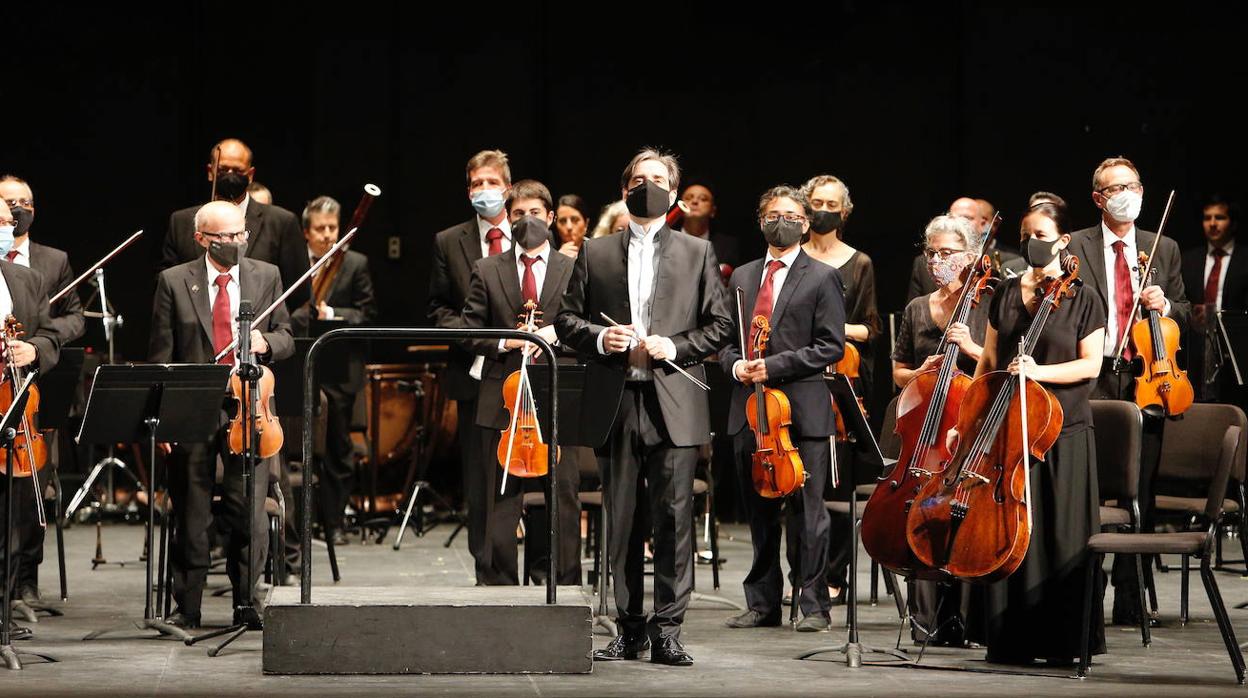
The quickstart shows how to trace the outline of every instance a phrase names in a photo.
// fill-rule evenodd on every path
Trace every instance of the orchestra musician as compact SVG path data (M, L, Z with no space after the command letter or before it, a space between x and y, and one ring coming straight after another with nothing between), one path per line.
M605 444L596 451L602 470L616 603L621 634L593 655L596 660L636 659L648 649L651 663L686 666L694 661L680 642L680 630L692 591L692 484L699 446L710 442L709 401L703 389L665 363L667 359L705 384L705 369L699 362L728 343L732 325L711 243L667 228L665 216L675 203L681 172L674 156L649 148L641 150L626 166L621 177L621 193L630 215L626 232L584 241L556 325L560 340L588 359L584 390L597 408L584 414L583 429L591 433L609 433ZM651 535L654 560L654 611L648 618L644 611L643 540Z
M149 360L154 363L208 363L236 337L239 301L250 300L258 312L272 304L283 291L279 269L269 263L243 256L248 237L244 211L229 201L215 201L202 206L193 217L195 242L203 252L200 257L159 273L152 317ZM261 462L253 482L255 508L248 517L242 474L243 458L229 453L226 443L226 414L222 411L221 428L210 443L163 445L162 449L168 456L168 484L173 506L174 533L170 554L173 596L178 608L165 621L180 628L197 628L201 621L201 602L210 561L209 546L217 457L225 464L221 505L227 537L227 568L233 591L234 622L259 628L260 620L254 609L240 616L248 573L254 582L261 572L266 555L268 535L264 503L269 484L267 462ZM283 303L277 309L251 330L250 349L259 363L278 362L294 353L289 317ZM227 354L220 362L234 364L234 356ZM245 528L251 518L250 540Z
M948 215L964 218L973 223L977 235L982 237L994 229L994 223L996 211L989 201L964 196L957 199L949 206ZM1026 270L1025 260L1019 255L1011 251L999 247L995 236L985 252L993 257L994 264L1004 276L1014 276ZM936 288L926 269L926 259L920 254L914 257L907 296L907 303L919 296L933 292Z
M1102 367L1092 398L1134 400L1135 370L1130 363L1116 361L1115 354L1124 332L1137 317L1131 314L1135 293L1139 294L1141 311L1155 310L1175 320L1183 332L1187 327L1190 309L1181 272L1181 254L1173 238L1163 237L1158 243L1152 262L1157 276L1141 289L1139 253L1151 250L1156 234L1136 228L1135 222L1140 213L1144 192L1138 168L1127 158L1116 157L1103 160L1092 173L1092 200L1101 212L1100 224L1074 232L1069 249L1083 262L1084 291L1099 298L1106 316ZM1153 486L1159 463L1165 418L1145 414L1141 442L1139 496L1143 528L1152 530ZM1112 619L1115 624L1134 625L1139 624L1135 568L1128 556L1115 556L1112 578L1115 589ZM1145 585L1152 586L1151 566L1144 565ZM1134 355L1133 347L1127 346L1126 359Z
M507 154L499 150L483 150L471 157L466 165L467 197L476 214L469 220L441 231L435 236L427 315L434 326L453 329L460 325L474 265L478 260L504 253L512 247L511 230L505 207L511 185L511 174ZM493 575L487 544L487 534L492 495L485 481L493 465L494 456L486 451L493 434L476 423L477 408L484 357L473 353L461 344L452 344L444 376L447 396L457 402L457 435L460 451L464 496L467 508L468 547L473 557L477 585L487 584Z
M548 230L553 220L551 193L542 183L532 180L521 180L512 187L506 205L514 243L507 252L480 260L474 267L462 320L465 328L516 328L518 318L525 314L525 302L534 301L542 314L536 333L553 345L557 340L553 320L559 312L574 264L571 256L553 253ZM526 343L515 339L499 340L474 340L466 343L468 350L485 357L477 402L476 424L491 433L482 475L489 502L486 542L490 570L485 584L518 584L516 527L520 519L524 480L513 475L507 477L506 490L499 495L503 474L496 453L510 423L510 406L504 404L502 393L504 380L520 367ZM577 449L565 446L556 472L560 535L558 583L580 585L580 509L578 497L579 473L573 456ZM538 526L526 532L526 546L547 539ZM547 416L539 415L542 424Z
M715 196L710 183L704 180L688 183L681 194L681 199L689 208L681 224L681 230L685 233L711 242L718 262L736 267L740 260L738 239L731 234L711 229L711 225L718 212L715 202Z
M50 298L69 285L75 278L66 252L31 240L31 229L36 213L33 191L27 182L12 174L0 176L0 199L4 200L18 223L13 243L5 255L6 260L39 272L43 282L40 294ZM38 584L38 569L43 560L44 544L46 529L27 516L16 520L17 527L31 527L20 539L24 542L18 554L20 574L16 588L17 597L33 609L41 605ZM48 329L55 335L60 345L65 346L79 339L85 332L83 309L77 291L72 291L51 306ZM49 445L50 464L54 470L59 466L60 446L55 430L47 430L44 435Z
M1183 282L1192 303L1192 331L1184 336L1187 362L1199 397L1204 401L1227 401L1244 406L1244 392L1236 384L1234 373L1228 361L1220 364L1217 358L1215 329L1217 311L1248 311L1248 252L1241 247L1236 251L1236 241L1240 210L1239 205L1217 194L1204 199L1201 218L1203 242L1182 252L1182 270Z
M58 331L52 327L44 280L38 272L7 260L7 254L12 248L17 221L11 212L5 197L0 197L0 321L12 314L23 327L24 337L9 342L16 368L32 366L42 372L47 372L55 366L59 357L60 343ZM14 552L14 564L10 578L0 582L15 590L20 580L26 579L22 566L30 559L22 552L31 549L30 539L40 527L37 521L35 492L29 478L15 479L13 520L15 524L9 543ZM10 629L15 640L32 636L30 629L14 624ZM0 516L7 515L4 504L8 478L0 478ZM0 565L7 552L9 546L0 546Z
M727 432L732 436L750 524L754 560L744 582L747 611L726 621L729 628L779 626L784 585L780 563L780 538L782 507L789 537L798 549L798 585L803 618L796 628L800 633L826 630L830 625L831 600L825 579L829 546L829 515L824 505L824 487L828 477L830 437L837 428L823 372L842 357L846 326L842 279L835 266L814 261L800 243L817 213L802 190L779 185L762 194L758 209L759 224L768 247L767 256L734 270L728 287L745 289L745 322L759 315L769 318L771 331L765 357L746 355L732 342L719 353L724 370L735 380ZM758 447L754 431L746 426L746 404L756 382L777 389L787 397L792 411L792 436L805 467L806 482L790 500L762 497L752 485L752 457ZM734 322L735 336L740 336L739 322Z

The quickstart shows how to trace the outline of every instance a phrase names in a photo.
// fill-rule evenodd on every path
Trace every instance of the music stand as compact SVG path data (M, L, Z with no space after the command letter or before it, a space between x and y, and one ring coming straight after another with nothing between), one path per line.
M838 646L817 648L798 655L796 659L808 659L822 653L834 652L846 655L847 667L858 668L862 666L864 653L886 655L893 659L907 662L911 659L904 651L897 649L872 647L859 641L857 609L857 593L858 579L857 570L859 535L856 486L850 489L851 547L848 596L846 602L848 626L846 643ZM846 426L846 430L855 436L859 445L859 451L854 458L849 459L849 480L851 484L856 482L854 471L859 459L883 469L885 461L876 439L869 426L850 381L842 374L825 375L825 381Z
M1245 378L1248 374L1248 311L1231 311L1221 310L1216 313L1216 332L1220 344L1225 350L1231 366L1235 384L1239 386L1244 386L1246 382Z
M77 443L129 443L146 441L149 447L147 540L145 603L143 619L121 626L92 632L82 639L91 640L113 632L132 629L151 630L186 641L192 637L182 629L165 623L153 604L153 564L156 548L155 534L156 442L199 443L210 442L219 427L222 403L231 366L218 364L128 364L124 365L103 365L97 368L80 431L75 439ZM163 537L167 517L162 517L161 528Z
M3 626L0 630L0 658L9 670L19 670L23 668L18 655L23 654L38 657L50 662L56 662L55 657L29 652L17 652L13 647L11 636L12 622L12 610L11 599L13 575L12 566L13 491L15 484L15 465L13 455L14 444L28 399L30 386L34 380L34 374L30 373L17 391L9 409L0 420L0 440L6 453L6 479L4 537L5 554L4 573L3 611L0 617Z

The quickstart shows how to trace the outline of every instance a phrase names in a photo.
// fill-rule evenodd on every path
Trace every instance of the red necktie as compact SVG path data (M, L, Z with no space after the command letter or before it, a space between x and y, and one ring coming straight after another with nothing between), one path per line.
M1124 253L1125 243L1119 239L1112 246L1116 253L1115 268L1115 293L1117 328L1120 334L1126 331L1131 322L1134 290L1132 286L1129 267ZM1130 360L1134 355L1134 349L1128 344L1124 352L1124 358Z
M10 262L14 262L19 253L17 249L12 249L7 252L6 259Z
M230 299L227 286L231 279L230 274L222 273L216 278L215 283L218 289L212 308L212 318L214 355L220 353L232 340L232 329ZM233 365L233 354L226 354L217 363Z
M523 255L519 258L525 266L522 283L522 291L523 297L526 302L530 301L537 302L538 298L538 294L535 276L533 270L533 266L540 258Z
M1204 291L1203 302L1207 304L1213 304L1217 302L1217 297L1220 278L1222 271L1223 262L1226 252L1220 248L1214 248L1211 253L1214 258L1213 264L1206 282Z
M761 315L769 321L771 317L773 308L774 282L774 276L776 272L784 267L785 263L780 260L773 260L768 263L766 272L751 316L749 320L753 325L753 318ZM752 326L750 334L752 345L757 333Z
M502 246L501 242L503 237L503 233L499 228L495 227L490 229L485 236L488 243L488 256L493 256L502 252Z

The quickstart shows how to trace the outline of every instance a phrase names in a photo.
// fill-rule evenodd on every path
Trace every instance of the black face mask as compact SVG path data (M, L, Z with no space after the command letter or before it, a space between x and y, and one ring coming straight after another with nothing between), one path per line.
M1043 241L1033 237L1028 239L1026 244L1023 248L1022 252L1025 259L1032 268L1044 268L1049 264L1058 256L1058 252L1052 248L1058 243L1055 241Z
M527 251L534 251L549 239L549 230L544 221L531 215L525 215L511 225L512 238L521 249Z
M218 171L216 177L216 196L218 200L237 201L243 197L250 182L248 177L244 174L233 172L226 172Z
M212 260L225 267L232 267L237 265L245 249L245 243L227 243L213 240L210 244L208 250L208 254Z
M651 181L647 180L628 191L626 198L626 207L630 214L638 218L647 220L658 218L665 215L670 207L670 191Z
M779 249L787 249L799 241L803 233L801 224L787 221L780 217L777 221L764 223L762 229L764 237L768 244Z
M33 222L34 216L33 210L22 207L15 207L11 209L11 214L15 222L14 237L20 237L26 234L29 230Z
M811 221L811 230L818 234L825 234L835 230L841 230L843 226L843 218L841 212L823 211L815 211L813 219Z

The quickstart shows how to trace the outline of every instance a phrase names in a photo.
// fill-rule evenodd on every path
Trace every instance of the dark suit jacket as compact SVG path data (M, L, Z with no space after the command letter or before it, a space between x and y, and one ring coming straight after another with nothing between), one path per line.
M295 214L281 207L262 204L253 199L248 202L246 213L246 228L250 233L245 252L245 257L270 263L286 269L299 253L306 253L306 245L298 219ZM171 216L168 230L163 243L158 270L164 270L189 261L202 258L204 254L203 249L194 240L194 215L201 206L194 206L174 212ZM294 278L283 278L283 282L287 284L294 282Z
M149 361L156 363L212 363L214 356L212 340L212 313L205 261L202 255L198 258L163 271L158 275L149 345ZM244 258L240 263L240 299L251 300L257 313L268 307L283 292L279 271L273 264ZM270 347L269 355L260 357L262 362L279 361L292 355L294 349L289 316L283 303L257 327Z
M74 280L75 276L69 262L67 252L31 241L29 248L31 268L39 272L43 280L43 293L49 298L59 292ZM85 332L85 323L81 301L76 288L67 294L50 309L51 320L49 326L56 335L62 347L81 337Z
M607 433L618 412L627 372L627 352L600 355L596 339L607 326L602 313L626 324L632 316L628 290L627 252L630 233L626 232L586 240L578 256L556 326L561 341L587 359L581 433ZM700 361L724 346L729 341L732 324L716 259L710 242L664 228L657 233L659 256L654 289L650 333L672 339L676 349L674 362L705 382L705 370ZM681 447L709 443L709 408L706 393L662 362L653 362L656 390L664 421L673 445Z
M822 372L843 357L845 316L842 278L835 267L813 261L805 252L800 251L788 273L773 308L770 335L765 358L768 376L767 386L781 390L789 398L795 435L808 438L829 436L835 432L835 419ZM742 358L742 353L736 342L730 342L720 353L720 363L734 385L727 433L733 436L746 426L746 402L754 387L741 384L732 373L733 364ZM730 294L738 287L743 288L748 323L759 292L764 272L764 259L758 259L734 271L729 284ZM733 337L740 337L738 314L733 312Z
M517 316L523 312L523 300L514 247L508 252L480 260L475 266L462 318L463 326L469 328L512 328L516 326ZM502 401L502 386L507 376L520 368L522 355L518 350L499 352L499 340L473 340L464 344L474 353L485 356L475 418L479 426L504 430L508 425L508 412ZM543 313L543 324L550 324L559 313L574 266L573 259L559 253L552 245L548 258L548 266L537 306Z
M1248 310L1248 243L1237 243L1232 255L1223 262L1222 274L1225 278L1223 285L1223 301L1222 308L1226 310ZM1216 299L1204 299L1205 269L1208 247L1207 243L1202 243L1198 246L1190 248L1182 253L1182 279L1190 301L1194 304L1213 303Z
M366 255L347 249L340 269L326 298L326 302L333 310L335 317L343 320L349 325L359 325L371 322L377 317L378 311ZM308 304L311 279L299 289L304 293L294 292L286 301L287 308L296 308L291 314L292 329L296 336L305 337L309 334L311 313ZM348 347L346 354L348 363L346 383L334 387L351 394L357 393L363 386L363 373L364 352L360 351L358 343ZM305 249L301 265L296 266L289 264L283 277L298 278L311 267Z
M48 296L43 292L44 281L39 273L31 269L0 259L0 273L8 287L13 304L13 315L22 326L23 340L33 345L37 353L37 369L44 374L55 366L59 357L60 341L57 333L51 326Z
M1181 272L1181 258L1178 246L1172 238L1164 237L1158 242L1153 264L1156 274L1154 283L1160 287L1171 305L1170 317L1178 323L1182 332L1189 326L1190 309ZM1108 307L1106 287L1113 279L1107 280L1105 266L1106 257L1101 224L1074 232L1068 250L1080 260L1079 276L1085 286L1094 289L1099 296L1107 313L1114 312ZM1156 237L1155 233L1136 228L1136 248L1147 253ZM1132 267L1136 266L1136 260L1128 260Z
M458 327L468 293L473 266L482 256L477 217L442 231L435 236L434 259L428 298L427 316L435 327L449 328ZM469 374L475 355L460 345L451 345L446 374L447 395L453 400L475 400L478 393L478 384Z

